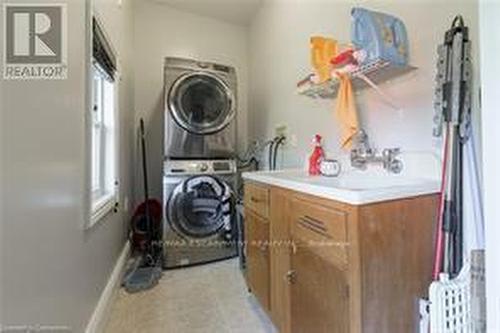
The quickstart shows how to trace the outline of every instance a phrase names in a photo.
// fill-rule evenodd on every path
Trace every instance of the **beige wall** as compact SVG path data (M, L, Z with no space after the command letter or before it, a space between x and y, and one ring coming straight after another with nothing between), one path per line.
M250 63L249 126L250 138L263 138L273 136L275 124L288 124L291 134L297 137L298 147L285 147L282 166L289 167L303 166L304 157L310 153L312 136L316 133L323 134L329 155L335 157L339 152L339 126L333 115L335 102L331 100L315 100L298 95L295 90L295 83L310 72L309 55L309 37L316 34L331 36L344 43L350 41L350 11L353 6L361 6L393 14L401 18L407 27L410 44L410 64L419 68L414 72L382 85L382 89L396 98L403 109L396 111L383 104L374 90L361 91L356 97L362 125L367 131L376 147L400 147L408 151L434 151L439 142L432 138L434 82L436 63L437 45L441 43L445 32L449 27L455 14L461 13L470 27L474 51L477 56L478 34L477 0L443 1L408 0L388 1L282 0L267 0L253 21L250 30ZM476 56L476 69L479 60ZM476 111L476 124L479 118Z
M177 10L163 4L148 0L136 0L134 9L135 23L135 102L136 116L145 118L148 124L148 136L150 143L149 156L151 175L151 189L152 195L159 198L161 194L161 174L163 150L163 61L166 56L184 57L216 62L236 67L238 79L238 129L239 147L245 147L247 132L247 34L246 28L205 17ZM142 199L142 182L138 182L138 198ZM141 175L139 171L136 173L138 180Z
M2 325L61 325L71 327L73 332L83 332L126 240L127 213L123 211L109 215L89 230L84 230L86 184L85 173L86 158L85 117L85 68L85 1L33 0L29 3L68 3L68 55L69 67L67 81L0 81L2 97L0 101L1 120L0 124L1 150L1 238L0 242L2 289L1 305ZM119 56L122 68L130 68L132 27L130 0L123 0L123 6L118 8L116 0L96 0L95 8L103 19L105 27ZM120 86L120 162L121 200L129 196L130 162L129 151L133 113L132 72L124 70Z

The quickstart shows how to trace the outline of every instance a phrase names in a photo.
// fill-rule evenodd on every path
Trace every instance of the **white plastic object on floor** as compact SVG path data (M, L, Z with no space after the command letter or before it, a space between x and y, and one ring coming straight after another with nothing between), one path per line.
M429 333L430 321L430 317L429 308L430 302L426 299L419 299L419 333Z
M434 281L430 287L430 333L467 333L471 332L471 321L470 312L471 308L470 295L470 271L467 264L458 277L452 280L449 279L448 274L441 274L439 281Z

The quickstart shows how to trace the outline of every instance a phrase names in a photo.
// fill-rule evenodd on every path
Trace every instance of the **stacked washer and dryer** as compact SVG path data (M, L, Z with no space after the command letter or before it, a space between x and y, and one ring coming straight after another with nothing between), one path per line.
M192 60L169 57L165 59L164 77L165 85L165 152L163 184L164 223L163 228L164 254L164 268L179 267L229 258L237 255L236 209L237 172L236 167L236 131L237 85L235 69L229 66Z

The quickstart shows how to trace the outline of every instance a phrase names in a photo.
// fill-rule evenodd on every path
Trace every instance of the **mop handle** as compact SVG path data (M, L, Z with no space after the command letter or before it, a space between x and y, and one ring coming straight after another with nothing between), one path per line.
M443 241L444 243L443 234L443 223L444 209L445 197L444 193L446 186L446 173L447 169L448 149L447 149L449 137L449 132L448 127L446 127L445 134L444 146L443 151L442 174L441 181L441 187L439 195L439 207L438 214L437 235L435 245L435 257L433 271L433 280L437 281L441 272L443 257Z

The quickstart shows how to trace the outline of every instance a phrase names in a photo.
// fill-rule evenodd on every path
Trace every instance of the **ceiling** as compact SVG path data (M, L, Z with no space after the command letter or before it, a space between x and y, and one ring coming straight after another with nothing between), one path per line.
M238 25L248 25L261 4L262 0L155 0L158 2L164 3L177 9L221 20Z

